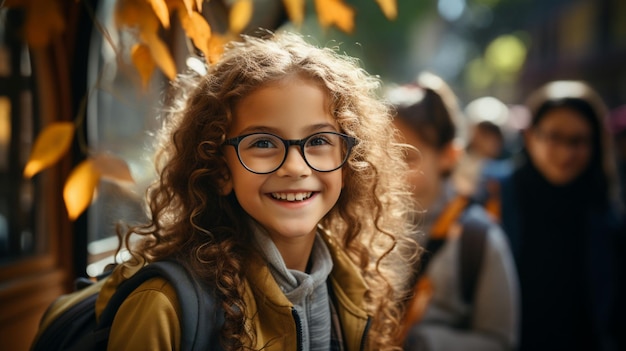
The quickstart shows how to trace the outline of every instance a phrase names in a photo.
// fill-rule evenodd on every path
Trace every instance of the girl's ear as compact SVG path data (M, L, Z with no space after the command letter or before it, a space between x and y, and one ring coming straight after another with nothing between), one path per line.
M221 181L219 182L220 190L220 195L225 196L229 195L232 192L233 188L233 184L232 177L229 175L223 177Z
M439 167L441 172L445 172L453 170L456 166L464 152L462 148L458 145L453 142L451 142L443 148L440 152Z

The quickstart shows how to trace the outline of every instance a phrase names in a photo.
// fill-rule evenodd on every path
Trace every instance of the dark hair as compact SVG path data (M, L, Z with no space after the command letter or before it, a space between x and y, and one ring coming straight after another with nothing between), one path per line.
M578 179L587 183L595 204L603 206L614 200L617 193L617 179L612 150L611 140L606 122L607 110L601 97L588 84L577 81L556 81L547 84L538 89L530 95L527 105L532 115L528 129L536 128L545 117L549 111L559 108L566 108L579 112L586 120L592 130L592 156L587 168Z
M459 112L456 102L456 97L447 84L439 77L430 73L422 73L418 78L416 84L401 87L404 91L405 97L391 101L396 111L396 117L403 121L413 129L425 143L437 150L441 150L452 142L457 135L457 116Z

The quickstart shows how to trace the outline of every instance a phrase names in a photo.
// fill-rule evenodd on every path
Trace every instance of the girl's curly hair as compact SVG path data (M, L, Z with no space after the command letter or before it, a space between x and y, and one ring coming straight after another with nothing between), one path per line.
M319 224L331 234L361 271L368 285L367 307L374 318L369 333L369 348L377 350L400 349L396 335L402 318L406 281L412 264L402 252L415 243L407 239L411 230L412 199L403 179L406 167L403 161L401 145L395 145L389 107L376 96L381 82L359 68L357 60L337 53L336 49L314 47L297 34L277 33L261 38L243 36L242 41L229 44L219 62L209 67L206 75L188 74L180 77L174 84L176 96L170 101L164 124L157 138L156 166L159 177L147 190L147 203L151 220L148 224L129 228L124 242L133 255L149 261L175 259L185 263L203 281L213 287L225 312L225 322L220 339L227 349L242 349L254 344L255 336L246 325L244 302L242 296L247 258L253 253L251 245L252 233L243 219L245 214L232 194L224 195L221 186L230 176L222 150L222 144L226 137L234 108L240 100L261 87L295 74L315 82L327 91L331 110L343 132L359 139L343 169L345 185L337 203ZM140 245L130 246L131 234L141 236Z

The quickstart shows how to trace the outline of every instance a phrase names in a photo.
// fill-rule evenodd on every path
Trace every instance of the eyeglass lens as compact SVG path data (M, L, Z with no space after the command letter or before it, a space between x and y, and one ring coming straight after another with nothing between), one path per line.
M253 134L244 138L239 142L238 151L241 162L249 169L254 172L261 173L271 172L279 168L285 159L287 154L285 147L285 143L279 138L270 134ZM346 157L347 141L340 135L332 133L317 133L307 138L304 143L304 159L310 167L318 171L330 171L338 168L344 161Z

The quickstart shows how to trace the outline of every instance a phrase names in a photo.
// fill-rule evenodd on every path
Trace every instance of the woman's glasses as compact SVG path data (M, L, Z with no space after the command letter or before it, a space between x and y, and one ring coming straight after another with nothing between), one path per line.
M341 168L348 158L353 146L357 144L357 139L347 135L335 132L319 132L299 140L287 140L275 135L267 133L255 133L243 135L226 140L223 144L235 147L238 158L241 163L248 171L258 174L266 174L274 172L282 166L286 159L289 147L295 145L299 146L304 160L311 169L320 172L331 172Z

